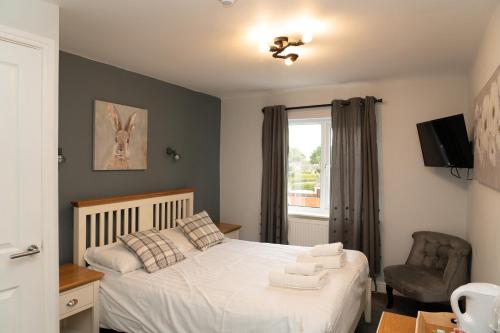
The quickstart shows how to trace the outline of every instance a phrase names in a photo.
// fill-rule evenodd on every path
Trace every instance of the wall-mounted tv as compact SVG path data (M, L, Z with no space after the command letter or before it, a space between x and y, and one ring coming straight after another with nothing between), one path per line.
M425 166L434 167L467 168L473 168L473 155L472 146L468 139L463 113L452 116L433 120L417 124L417 128L419 137Z

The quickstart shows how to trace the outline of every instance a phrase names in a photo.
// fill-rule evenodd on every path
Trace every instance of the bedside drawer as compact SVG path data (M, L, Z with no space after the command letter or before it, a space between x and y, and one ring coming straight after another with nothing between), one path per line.
M69 313L73 312L84 307L87 307L93 303L93 284L89 284L84 286L74 289L68 291L61 294L60 293L59 300L60 318Z

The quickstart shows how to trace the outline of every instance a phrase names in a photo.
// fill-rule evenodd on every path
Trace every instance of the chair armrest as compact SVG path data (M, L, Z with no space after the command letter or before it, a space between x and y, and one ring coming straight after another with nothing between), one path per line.
M468 256L462 251L451 250L448 255L448 261L443 274L443 279L447 286L448 294L452 295L451 294L456 288L469 282Z

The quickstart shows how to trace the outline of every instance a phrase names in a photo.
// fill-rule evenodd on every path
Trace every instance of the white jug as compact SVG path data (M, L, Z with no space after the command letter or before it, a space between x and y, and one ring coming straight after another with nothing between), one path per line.
M500 294L500 287L492 284L484 283L470 283L456 289L451 296L451 304L453 311L457 317L459 328L468 333L493 333L495 332L490 325L493 319L493 312L495 297ZM460 297L466 297L466 312L462 313L459 308L458 301Z
M493 315L491 326L491 327L494 331L495 332L500 332L500 295L499 293L496 297L494 302Z

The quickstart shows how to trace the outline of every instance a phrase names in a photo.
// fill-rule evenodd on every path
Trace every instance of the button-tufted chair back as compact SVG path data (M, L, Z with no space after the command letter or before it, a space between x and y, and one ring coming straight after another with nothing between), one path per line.
M419 231L412 234L414 242L406 264L417 266L422 266L426 268L442 272L443 276L443 280L447 283L448 290L452 290L456 287L466 283L469 279L468 263L471 253L471 247L469 243L458 237L441 233L426 231Z

